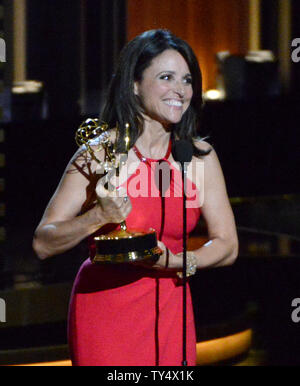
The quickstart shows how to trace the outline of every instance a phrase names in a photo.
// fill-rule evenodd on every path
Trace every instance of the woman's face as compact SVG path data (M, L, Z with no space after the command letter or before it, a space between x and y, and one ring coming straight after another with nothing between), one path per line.
M152 119L156 120L164 125L168 125L178 123L189 106L193 95L192 82L192 77L188 66L182 55L175 50L169 49L163 52L152 60L150 66L145 69L142 76L142 80L134 83L134 91L140 98L146 115Z

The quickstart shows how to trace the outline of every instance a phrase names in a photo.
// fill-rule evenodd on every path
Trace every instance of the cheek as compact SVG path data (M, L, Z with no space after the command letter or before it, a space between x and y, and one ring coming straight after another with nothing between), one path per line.
M187 93L188 96L191 101L193 95L193 91L192 87L190 88L189 89Z
M163 96L167 91L167 88L165 87L149 84L148 87L145 83L145 88L144 86L143 91L140 95L142 100L145 105L154 105L158 103Z
M187 98L186 104L187 102L187 106L188 108L191 103L193 95L193 90L190 90L186 95L186 100Z
M150 83L146 90L146 92L150 97L154 97L156 98L161 97L169 90L168 86L157 84Z
M187 101L191 101L191 100L193 96L193 90L189 88L189 90L188 88L185 92L185 98Z

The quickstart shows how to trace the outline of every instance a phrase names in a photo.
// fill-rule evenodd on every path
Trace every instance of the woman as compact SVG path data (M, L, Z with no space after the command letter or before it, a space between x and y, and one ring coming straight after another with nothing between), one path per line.
M152 30L139 35L125 46L121 54L116 73L112 80L104 110L101 117L112 128L119 127L119 136L113 128L108 132L120 152L124 151L124 133L126 122L130 125L130 149L128 153L127 166L134 165L134 171L122 186L127 190L128 201L121 197L114 197L109 192L96 196L100 189L97 165L88 155L84 148L80 149L69 163L58 187L47 208L34 236L34 249L41 259L66 251L88 237L91 241L96 233L104 233L126 219L127 228L147 230L151 227L155 229L159 238L158 244L163 252L153 267L133 264L109 265L93 265L89 258L82 264L75 281L71 298L69 317L69 341L73 365L181 365L182 358L182 282L176 273L182 270L182 198L178 191L178 167L171 154L171 144L173 139L185 139L193 144L193 156L189 168L204 164L204 182L197 173L188 173L187 186L187 232L191 231L196 225L201 212L206 222L210 243L186 255L192 268L200 269L231 264L236 260L238 244L234 219L227 195L222 172L216 153L209 144L196 138L198 133L202 100L201 72L195 56L189 45L166 30ZM155 191L154 170L159 161L164 160L172 171L170 184L166 186L165 203L165 220L162 227L161 198L155 194L138 195L134 179L142 175ZM191 296L187 287L187 332L186 352L188 365L196 365L196 343ZM99 159L104 160L104 152L95 148Z

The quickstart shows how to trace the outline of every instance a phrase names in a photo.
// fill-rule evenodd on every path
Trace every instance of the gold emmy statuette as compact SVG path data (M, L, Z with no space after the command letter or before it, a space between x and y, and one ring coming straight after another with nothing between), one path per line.
M112 231L112 232L98 236L94 238L96 245L96 253L92 260L93 263L126 263L144 260L151 262L157 261L162 252L157 245L157 238L155 230L150 228L148 232L138 231L128 231L124 220L120 225L121 229ZM80 125L76 132L75 139L78 146L85 145L90 155L99 165L101 171L106 174L114 168L118 174L121 166L117 160L115 146L112 145L108 131L108 125L98 119L93 119L89 118ZM96 150L105 149L105 157L104 161L100 161L95 155L92 144L99 148ZM130 139L129 134L129 126L127 123L125 129L126 130L124 139L126 147L128 153Z

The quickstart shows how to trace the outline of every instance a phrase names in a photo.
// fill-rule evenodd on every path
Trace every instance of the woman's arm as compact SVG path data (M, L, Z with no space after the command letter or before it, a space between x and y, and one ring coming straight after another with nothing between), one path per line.
M230 265L234 262L238 254L238 239L234 217L227 193L226 187L222 170L216 153L213 148L209 155L204 157L204 195L202 209L202 214L206 223L208 232L208 237L211 242L195 251L194 250L197 261L197 267L201 269L209 267ZM210 146L202 142L203 146Z
M204 185L203 183L204 195L203 204L201 208L202 214L206 223L210 242L198 249L194 251L198 269L228 265L233 264L238 254L238 241L234 217L227 193L223 173L216 153L213 149L209 154L203 157L204 163ZM169 258L169 263L168 268L173 269L182 268L182 254L173 255L170 251ZM166 267L166 253L163 254L156 265L162 267ZM197 145L206 150L210 145L204 142L198 142ZM159 244L162 250L166 250L163 245Z
M118 223L124 220L131 210L131 205L129 199L126 204L122 198L112 198L108 197L100 199L94 206L83 214L79 214L89 199L89 192L95 189L96 182L98 177L96 169L97 165L84 151L79 151L75 155L67 167L57 188L46 209L42 219L35 232L33 242L33 248L41 260L51 256L65 252L75 246L86 237L96 232L99 228L108 223ZM104 156L103 152L97 155L101 160Z

